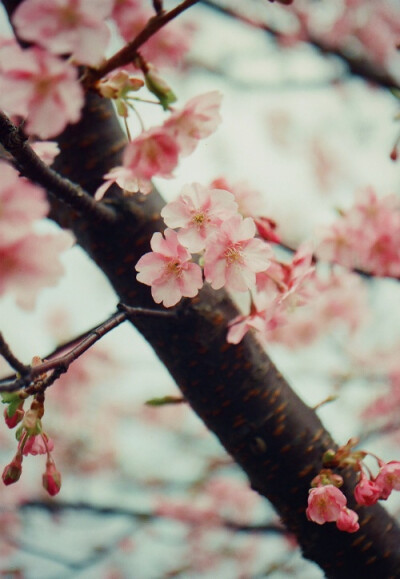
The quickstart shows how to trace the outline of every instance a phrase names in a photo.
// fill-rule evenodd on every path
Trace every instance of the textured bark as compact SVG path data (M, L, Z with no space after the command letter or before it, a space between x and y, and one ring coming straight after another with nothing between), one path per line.
M295 534L305 556L319 564L329 578L400 578L400 528L379 504L368 508L356 507L351 499L354 480L352 472L344 472L345 482L343 490L349 498L349 505L359 513L361 528L356 534L340 533L333 524L319 526L306 520L305 511L310 480L319 472L323 451L336 446L314 411L302 402L290 387L253 336L249 335L237 347L226 342L226 323L238 313L224 291L215 292L206 286L197 298L191 301L185 300L177 310L177 316L167 319L141 318L134 322L152 346L171 374L194 410L248 475L252 488L270 500L289 530ZM138 201L117 198L109 202L118 217L115 223L106 225L86 220L55 200L49 191L53 219L73 229L80 244L106 275L122 301L130 305L155 307L148 287L137 283L134 266L139 257L148 250L151 234L163 227L158 213L164 202L156 192ZM59 140L62 152L56 163L55 168L93 193L105 172L118 163L124 140L117 121L109 105L94 95L89 95L82 121L66 130ZM17 3L8 1L3 3L10 9Z

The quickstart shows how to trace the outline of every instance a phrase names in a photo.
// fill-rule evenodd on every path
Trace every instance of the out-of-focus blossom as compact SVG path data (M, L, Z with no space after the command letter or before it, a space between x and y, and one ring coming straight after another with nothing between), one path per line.
M84 101L82 88L79 83L77 69L67 62L48 53L43 49L35 47L23 50L13 41L3 43L0 49L0 106L10 114L22 116L27 121L24 128L28 134L35 135L43 139L56 136L65 128L68 123L75 123L80 119L82 106Z
M47 213L49 207L44 194L43 190L20 176L11 166L4 162L0 161L0 171L1 175L0 188L0 248L10 244L31 232L32 224L34 220L43 218Z
M60 261L60 253L71 247L73 240L72 236L66 232L60 232L55 235L38 235L34 233L29 234L11 244L0 246L0 296L9 291L15 295L17 304L24 309L29 309L33 308L37 295L43 287L55 285L65 270Z
M146 181L155 176L170 178L178 162L179 148L175 140L161 127L156 127L142 133L128 144L124 152L123 163L124 168L130 169L137 179Z
M79 63L94 66L98 65L103 57L110 37L110 32L105 21L112 11L114 0L26 0L17 7L12 19L19 36L25 40L36 43L51 52L60 55L70 54Z
M212 91L195 97L188 101L182 110L174 112L164 124L165 130L172 136L179 146L180 154L184 156L189 155L196 148L198 141L211 135L216 129L222 120L219 112L222 96L218 91Z
M56 156L61 152L57 143L52 141L37 141L32 143L31 142L31 146L34 151L46 165L52 165Z

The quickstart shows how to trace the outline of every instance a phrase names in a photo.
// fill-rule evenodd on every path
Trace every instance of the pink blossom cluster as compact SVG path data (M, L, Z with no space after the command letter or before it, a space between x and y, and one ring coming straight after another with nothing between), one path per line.
M343 212L341 217L330 227L321 233L322 239L317 250L317 254L320 259L338 263L349 268L357 268L378 276L400 277L400 200L394 195L389 195L379 199L373 189L369 189L357 195L354 206L347 211Z
M44 287L56 284L63 272L63 268L59 259L59 254L72 245L72 238L67 232L61 232L56 235L52 234L38 235L34 230L34 225L37 220L42 218L48 213L48 206L43 190L32 184L24 178L20 177L16 170L4 162L0 162L0 169L2 177L0 185L0 295L10 292L16 296L17 304L21 307L28 309L33 307L38 292Z
M386 500L394 490L400 490L400 461L385 462L374 454L359 450L352 450L359 440L351 439L336 451L328 450L323 457L324 466L339 468L349 466L359 474L359 480L354 489L354 497L357 504L364 506L371 506L379 500ZM319 524L336 521L337 526L341 531L354 532L359 529L358 516L355 512L347 508L347 499L339 488L343 483L343 478L335 473L329 468L323 468L317 476L312 481L308 499L308 506L306 513L308 519ZM362 462L368 454L374 457L379 466L379 471L375 477L368 468L368 476L364 469Z
M218 189L210 189L195 183L190 186L184 187L178 199L166 205L161 212L167 226L164 239L161 233L154 233L151 242L152 252L146 254L137 262L138 280L150 286L154 300L168 307L175 305L183 297L195 297L203 284L202 267L193 261L192 253L200 254L205 279L213 289L225 288L232 291L244 292L256 285L256 274L269 268L272 251L264 241L255 238L256 228L254 221L250 218L243 218L237 211L237 206L231 193ZM178 233L169 227L179 228Z
M306 515L309 520L321 525L327 522L335 522L339 530L349 532L355 532L359 529L358 516L356 512L346 507L347 500L344 494L335 485L329 484L316 487L310 490L308 500L308 506L306 510Z
M194 97L188 101L182 110L174 110L162 126L157 126L143 132L129 143L125 149L123 159L123 165L113 169L103 177L107 180L96 192L96 199L100 200L112 183L116 183L127 192L133 193L139 191L144 194L150 193L152 189L150 180L155 177L171 178L181 156L186 156L193 152L200 140L210 136L217 128L221 120L219 111L222 96L217 90Z

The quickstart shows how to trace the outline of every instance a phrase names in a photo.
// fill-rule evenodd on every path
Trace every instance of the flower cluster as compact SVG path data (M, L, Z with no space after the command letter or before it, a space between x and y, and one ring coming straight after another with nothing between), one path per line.
M323 233L321 242L317 252L319 258L339 263L349 268L358 268L379 276L400 277L400 201L394 194L379 199L371 187L357 196L354 206L342 214L341 218Z
M33 307L37 294L42 287L56 284L64 269L59 260L59 253L70 247L73 237L64 231L57 234L38 235L33 228L35 222L46 215L48 211L48 205L43 191L20 176L17 171L4 162L0 162L0 169L2 177L0 188L0 296L8 290L15 294L17 303L21 307L28 309Z
M221 120L219 110L222 96L217 90L195 97L187 102L183 109L173 111L169 118L160 126L153 127L143 132L129 143L125 149L123 159L123 166L115 168L105 175L106 182L99 188L96 194L96 199L100 200L112 183L116 183L130 194L139 191L144 194L150 193L152 189L150 180L155 177L171 178L181 156L189 155L197 146L200 140L206 138L215 131Z
M165 231L165 241L160 233L154 234L151 241L152 252L144 255L136 265L139 281L151 286L154 300L168 307L175 305L183 297L195 297L203 284L202 268L197 263L193 263L191 252L201 254L205 279L215 289L226 288L233 291L246 291L255 285L256 273L267 269L270 262L271 250L265 242L255 238L256 228L252 218L243 218L237 211L237 205L232 194L223 190L206 188L196 183L185 187L177 200L170 203L163 209L162 214L167 226L181 229L177 233L168 227Z
M17 452L12 460L3 470L2 479L5 485L9 485L18 481L22 473L22 465L23 457L29 455L47 455L46 468L42 478L42 484L46 491L52 496L56 495L59 491L61 487L61 475L57 470L53 459L51 455L54 445L52 441L43 430L42 423L42 419L44 412L43 396L38 395L34 397L30 407L27 411L24 411L25 393L2 393L3 403L7 404L4 413L5 422L9 428L13 428L19 424L16 435L18 442Z
M331 468L341 468L349 466L358 473L359 479L354 489L354 499L358 505L367 506L373 505L379 500L386 500L393 490L400 490L400 461L385 462L378 457L365 451L356 451L352 448L359 442L355 439L351 439L336 451L328 449L323 458L324 467L312 481L308 499L308 505L306 513L308 519L318 524L335 521L339 530L350 532L356 532L359 528L357 513L347 507L347 499L339 488L343 483L343 478L333 472ZM377 461L379 468L378 474L374 477L367 467L364 467L362 462L367 455L373 456Z

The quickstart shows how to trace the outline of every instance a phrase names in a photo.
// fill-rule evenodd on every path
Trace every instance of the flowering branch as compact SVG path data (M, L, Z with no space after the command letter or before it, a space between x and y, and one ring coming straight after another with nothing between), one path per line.
M186 0L168 12L164 12L156 8L157 12L155 16L149 20L145 27L134 39L106 61L99 67L95 69L91 68L86 71L82 79L83 86L88 89L93 88L96 82L110 72L120 67L131 63L135 58L140 47L163 27L183 12L198 2L200 0ZM158 8L160 3L155 3Z
M80 336L59 347L42 362L31 366L26 366L19 362L11 352L0 333L0 353L22 377L8 377L0 381L0 392L14 392L24 388L27 394L43 392L59 378L61 374L67 372L69 366L89 349L99 340L112 330L124 322L138 316L170 317L175 315L174 312L162 310L153 310L145 308L127 306L119 303L118 311L109 317L106 321ZM42 377L51 371L49 375L44 378Z
M15 160L16 166L22 175L45 188L58 199L71 207L81 215L103 222L114 222L116 218L113 210L108 207L96 202L90 194L83 190L80 186L73 183L49 167L41 160L28 143L26 138L20 128L16 127L4 113L0 111L0 142L4 148Z
M339 48L335 48L323 42L321 39L309 34L305 41L323 54L330 55L337 57L346 64L351 74L355 75L384 88L400 88L398 80L391 76L386 70L376 67L367 59L354 56ZM212 9L232 18L263 31L277 40L285 38L285 34L277 29L262 22L253 19L227 6L223 6L212 0L200 0L201 3Z

